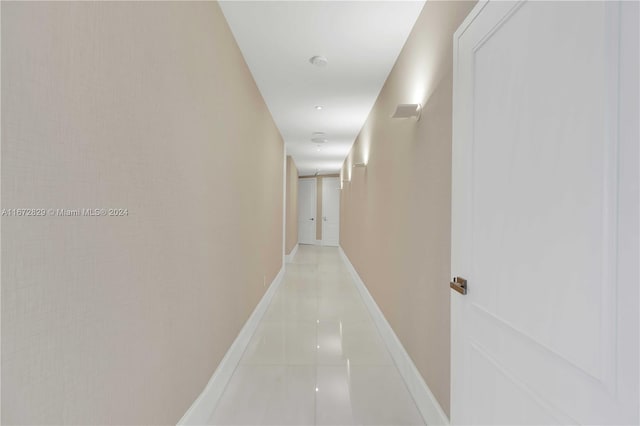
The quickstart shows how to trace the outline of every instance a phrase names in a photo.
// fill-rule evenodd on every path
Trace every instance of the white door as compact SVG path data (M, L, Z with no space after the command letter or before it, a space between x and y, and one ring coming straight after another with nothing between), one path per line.
M316 187L317 183L315 178L304 178L299 180L298 185L298 239L300 244L315 244L316 238Z
M451 291L452 337L452 373L451 418L453 424L639 424L639 321L638 74L638 2L491 2L478 5L454 36L454 120L452 238L452 274L467 279L467 295Z
M328 246L339 246L339 227L340 205L340 178L322 178L322 185L322 244Z

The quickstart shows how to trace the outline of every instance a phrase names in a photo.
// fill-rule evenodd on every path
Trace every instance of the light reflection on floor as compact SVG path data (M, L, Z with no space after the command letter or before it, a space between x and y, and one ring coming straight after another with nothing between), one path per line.
M210 425L421 425L423 421L374 324L336 247L300 246L292 263L287 264L284 280L243 356L211 418Z

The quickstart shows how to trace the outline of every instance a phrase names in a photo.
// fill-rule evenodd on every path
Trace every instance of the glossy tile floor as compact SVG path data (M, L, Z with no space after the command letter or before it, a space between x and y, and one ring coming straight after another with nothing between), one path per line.
M292 263L287 264L284 279L225 390L212 416L210 425L424 425L423 421L375 326L351 277L336 248L301 245Z

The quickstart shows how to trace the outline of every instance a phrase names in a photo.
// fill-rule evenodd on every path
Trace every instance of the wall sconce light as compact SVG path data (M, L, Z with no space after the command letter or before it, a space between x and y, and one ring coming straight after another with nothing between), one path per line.
M391 118L411 118L415 117L418 121L420 119L421 111L421 104L398 104L394 113Z
M355 168L358 167L358 168L362 167L366 167L366 163L356 163L351 167Z

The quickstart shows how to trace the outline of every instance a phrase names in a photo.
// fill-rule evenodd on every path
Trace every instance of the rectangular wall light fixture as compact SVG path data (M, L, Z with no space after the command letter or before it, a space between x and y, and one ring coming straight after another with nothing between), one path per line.
M421 104L398 104L394 113L391 118L416 118L416 120L419 120L421 111Z

